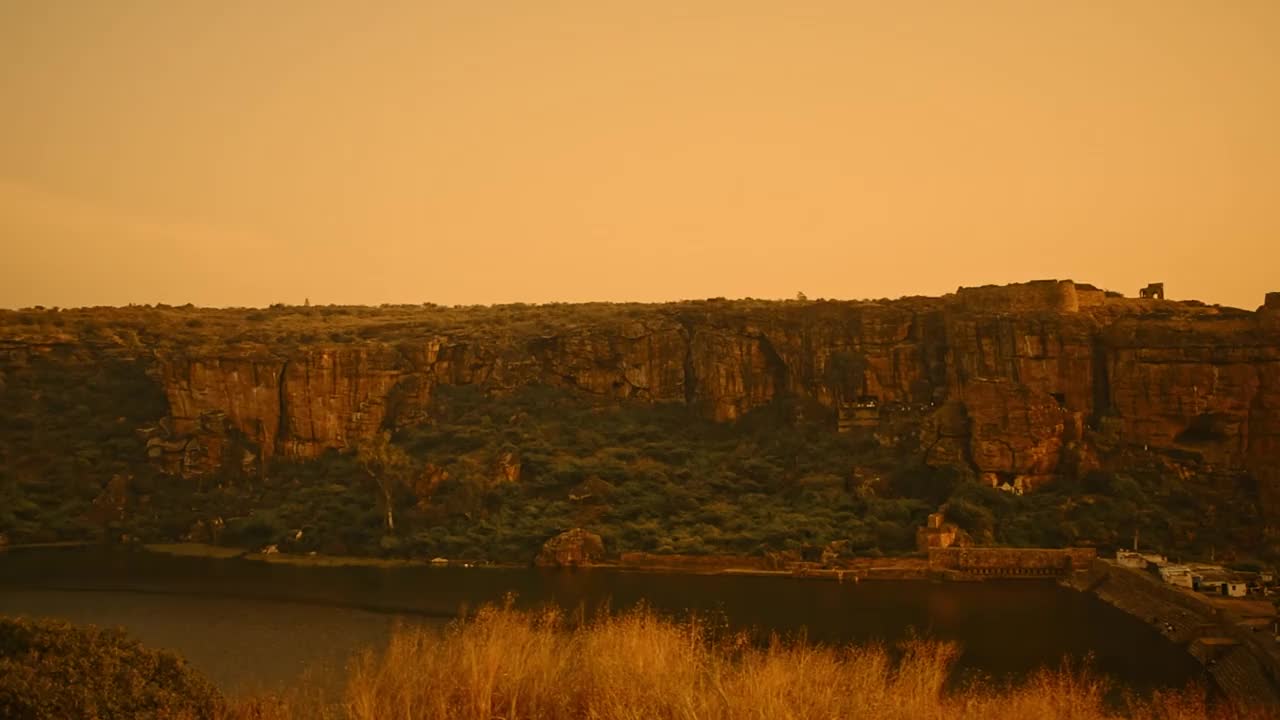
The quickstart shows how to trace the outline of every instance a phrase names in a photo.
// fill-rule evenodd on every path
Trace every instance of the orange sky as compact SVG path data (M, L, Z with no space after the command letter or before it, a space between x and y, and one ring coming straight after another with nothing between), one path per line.
M0 0L0 307L167 302L224 305L323 303L663 300L715 296L860 298L943 293L964 285L1068 276L1132 294L1147 281L1165 280L1171 296L1255 308L1266 290L1280 290L1280 3L1275 0L864 0L794 1L432 0L362 2L227 0Z

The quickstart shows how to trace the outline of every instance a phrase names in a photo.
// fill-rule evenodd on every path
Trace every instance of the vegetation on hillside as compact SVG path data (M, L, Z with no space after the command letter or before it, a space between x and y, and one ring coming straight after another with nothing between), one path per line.
M575 526L601 533L610 553L758 554L786 550L799 552L843 540L845 551L859 556L913 552L915 529L939 506L978 542L1025 546L1128 545L1137 530L1144 547L1196 556L1243 545L1236 529L1257 525L1247 509L1221 509L1223 522L1205 522L1204 489L1139 464L1126 474L1096 472L1018 496L986 488L956 470L925 467L909 440L887 449L867 433L835 434L828 409L796 400L782 400L732 423L707 422L682 405L604 402L585 394L536 386L497 396L473 386L436 388L430 422L366 444L356 454L331 452L309 463L274 462L262 476L224 475L195 480L164 476L145 461L146 447L136 429L165 413L165 398L135 362L109 361L92 366L93 376L71 374L55 352L4 378L0 395L0 532L14 543L59 540L209 541L254 550L274 544L284 552L426 557L528 562L547 538Z
M146 448L136 429L167 413L166 398L135 361L109 360L91 365L76 364L78 372L69 372L61 356L72 351L61 348L28 364L22 371L0 376L0 499L0 532L15 542L40 542L60 540L90 540L121 533L131 509L167 482L146 461Z
M785 398L734 423L716 424L697 417L682 405L605 402L586 394L530 386L500 397L476 387L438 387L430 422L363 445L358 455L331 452L309 463L276 462L261 476L222 475L194 480L165 476L146 460L148 448L137 430L167 414L167 401L135 349L262 341L282 350L308 343L418 340L433 332L509 337L643 320L701 317L780 324L846 319L859 303L714 299L657 305L596 303L478 307L403 306L367 307L278 305L258 310L152 306L106 309L0 311L0 337L50 342L47 350L0 371L0 543L87 540L169 542L190 537L255 550L274 543L284 551L526 562L555 533L581 525L601 534L609 551L749 554L820 547L836 540L857 555L911 553L916 529L939 506L978 543L1030 546L1096 545L1104 549L1131 544L1136 533L1143 547L1193 558L1258 546L1257 491L1212 478L1185 478L1137 456L1116 464L1123 472L1097 471L1065 479L1021 497L984 488L961 470L926 468L909 440L888 450L867 433L835 435L829 409ZM896 304L927 305L938 300L906 299Z
M0 339L42 343L73 342L91 345L146 348L221 346L261 342L281 351L300 346L367 341L394 343L402 341L417 342L434 334L462 337L535 338L547 333L585 327L604 328L630 322L714 317L727 324L747 320L782 324L844 319L871 301L711 299L663 303L566 303L445 306L432 303L371 306L273 304L267 308L199 308L194 306L136 305L122 307L0 309ZM937 298L904 298L891 302L901 308L936 307Z

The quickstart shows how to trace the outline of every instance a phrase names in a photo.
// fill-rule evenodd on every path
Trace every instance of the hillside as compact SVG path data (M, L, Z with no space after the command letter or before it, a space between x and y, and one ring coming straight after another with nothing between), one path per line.
M943 297L870 302L713 300L651 305L276 307L261 310L146 307L0 311L0 531L10 542L129 537L155 541L187 538L286 550L527 560L548 535L579 524L601 532L610 551L753 553L846 541L851 553L906 552L914 548L914 530L939 505L980 543L1128 545L1137 531L1144 545L1184 554L1267 555L1280 522L1280 295L1253 312L1187 302L1130 299L1066 280L966 289Z

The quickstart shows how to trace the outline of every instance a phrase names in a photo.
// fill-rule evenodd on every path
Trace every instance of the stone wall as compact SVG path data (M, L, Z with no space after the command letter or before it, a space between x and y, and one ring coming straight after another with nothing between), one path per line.
M1077 299L1077 305L1080 310L1099 307L1105 304L1108 300L1106 291L1089 284L1076 283L1075 288Z
M1081 308L1075 284L1070 280L1042 280L1025 283L999 286L995 285L961 288L956 292L957 300L963 309L970 312L1007 312L1011 313L1042 312L1074 313ZM1096 299L1091 292L1088 301L1093 303Z
M978 575L1049 575L1064 574L1088 569L1096 557L1096 551L1092 548L1045 549L1034 548L952 548L931 548L928 552L930 569L947 570Z

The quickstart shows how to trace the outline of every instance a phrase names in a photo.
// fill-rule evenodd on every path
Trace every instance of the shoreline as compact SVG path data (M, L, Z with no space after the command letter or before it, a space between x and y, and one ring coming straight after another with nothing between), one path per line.
M301 555L285 553L268 553L197 543L165 543L136 546L142 551L177 557L205 557L217 559L237 559L256 562L304 567L444 568L491 569L528 569L586 571L595 570L682 575L724 575L778 577L845 582L885 580L980 582L980 577L967 577L960 573L930 568L925 558L861 558L844 561L839 568L816 567L808 563L798 563L799 567L770 569L715 556L647 555L640 561L624 559L561 567L540 567L533 564L489 562L450 561L443 563L420 559L327 555Z
M816 563L795 563L798 567L772 569L759 566L763 559L713 556L657 555L645 554L641 561L623 559L562 567L541 567L546 570L601 570L688 575L743 575L769 577L790 577L836 581L891 580L968 581L982 579L962 577L955 573L930 569L925 558L858 558L842 561L840 567L818 567ZM443 563L422 559L313 554L267 553L240 548L198 543L105 544L91 541L65 541L0 546L0 552L45 549L103 547L177 557L244 560L254 562L310 567L363 567L394 568L405 567L489 569L523 569L539 567L532 563L450 561Z
M152 543L115 545L84 541L66 541L2 546L0 552L61 548L107 547L174 557L234 560L306 567L433 568L578 570L587 571L595 569L622 572L686 575L725 575L770 577L857 583L867 581L979 582L989 580L1052 581L1074 588L1069 578L1043 574L984 574L963 569L936 565L927 557L913 556L878 558L849 558L825 565L815 562L795 561L771 564L765 557L664 555L645 553L624 553L618 559L560 567L539 567L532 563L449 561L442 562L424 559L311 554L270 553L204 543Z
M90 541L52 541L50 542L14 544L0 544L0 553L11 550L45 549L85 547L100 545L102 544Z
M781 568L762 567L763 559L710 556L632 554L615 560L563 567L539 567L532 563L449 561L445 563L422 559L327 555L301 555L285 553L269 553L198 543L156 543L130 547L141 551L176 557L203 557L308 567L436 568L499 569L528 569L586 571L594 570L681 575L724 575L806 579L839 582L886 581L977 582L990 579L1048 581L1056 578L1045 576L984 576L932 566L927 558L915 557L881 558L857 558L840 561L835 567L823 567L815 563L797 562Z

